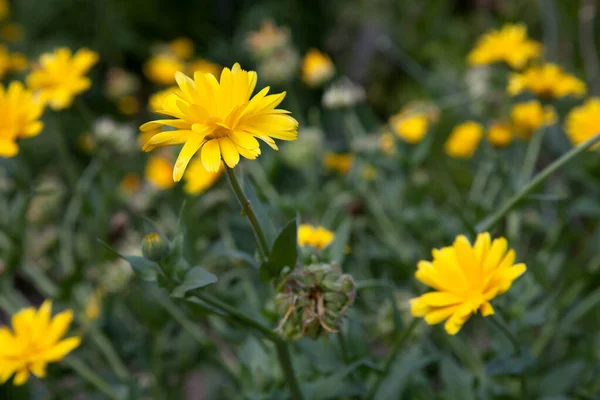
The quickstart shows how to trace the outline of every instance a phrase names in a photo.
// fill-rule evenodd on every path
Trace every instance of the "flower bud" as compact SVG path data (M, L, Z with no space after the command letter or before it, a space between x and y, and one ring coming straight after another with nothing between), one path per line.
M151 261L160 261L168 255L169 251L169 243L158 233L154 232L149 234L145 236L142 242L142 253L145 258Z

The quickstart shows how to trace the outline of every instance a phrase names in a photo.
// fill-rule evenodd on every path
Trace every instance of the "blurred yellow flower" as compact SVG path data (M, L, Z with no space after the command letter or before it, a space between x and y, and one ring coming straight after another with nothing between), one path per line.
M507 90L509 94L516 95L524 91L530 91L540 97L549 99L558 98L569 95L580 96L584 96L587 90L585 83L574 76L564 72L562 68L555 64L548 63L543 65L531 67L522 73L513 73L510 78Z
M80 337L73 337L62 339L72 322L73 314L71 310L64 311L51 318L52 303L47 299L38 310L32 307L24 309L12 316L12 331L7 327L0 327L0 384L4 383L15 373L13 384L22 385L27 381L30 374L42 378L46 376L46 368L48 363L60 361L69 353L80 345Z
M514 132L517 137L524 140L530 139L534 132L544 126L552 125L556 120L556 115L554 109L550 106L543 106L538 100L531 100L531 101L515 104L511 110L511 119Z
M184 63L177 58L169 54L159 54L154 56L146 62L143 69L144 73L148 79L157 84L164 85L171 85L175 83L175 74L180 71L184 71L186 67Z
M175 183L172 178L173 170L173 166L170 160L161 156L153 156L148 160L145 171L145 178L148 183L156 189L163 190L169 189L175 185Z
M161 113L177 118L159 120L146 123L140 127L140 131L151 131L164 126L176 128L156 134L144 145L143 150L150 151L157 147L185 143L179 155L173 171L173 180L180 180L189 161L196 152L200 151L200 156L206 170L216 172L220 167L222 158L228 167L233 168L239 163L240 155L249 159L256 159L261 152L257 137L274 149L279 150L273 139L296 140L297 134L298 122L290 116L288 111L276 108L284 98L286 93L267 95L270 88L266 87L252 98L258 75L253 71L244 71L237 62L232 69L224 68L222 72L220 82L211 74L195 73L193 80L181 72L176 74L177 83L182 91L181 95L175 93L168 96L164 102Z
M307 224L301 224L298 229L298 243L300 247L313 247L321 250L327 247L335 238L335 234L321 226L314 226Z
M383 133L379 136L379 147L382 152L387 155L392 155L396 153L396 144L392 133L388 131Z
M247 47L253 52L255 57L263 57L280 48L288 42L289 36L289 29L285 28L280 28L275 25L272 20L263 20L258 31L253 31L247 34L246 43Z
M512 142L513 138L513 134L511 128L509 124L501 123L493 123L489 128L487 138L490 143L495 147L506 147Z
M483 136L483 129L481 125L473 121L467 121L455 127L451 133L445 144L445 150L448 155L455 158L471 158L478 146Z
M390 118L390 124L398 137L411 144L415 144L421 141L428 131L429 124L427 115L419 113L412 114L403 112L395 115Z
M600 98L594 97L589 99L581 106L573 108L567 115L565 125L565 130L573 145L577 145L589 139L593 136L600 132Z
M506 238L497 238L492 241L490 233L479 233L473 247L465 236L458 236L452 246L432 250L433 261L419 261L415 278L435 290L410 301L412 316L423 317L428 324L438 324L445 320L445 331L451 335L456 334L473 314L480 312L484 317L494 314L490 301L508 290L514 281L526 271L526 264L515 264L515 250L509 250Z
M183 93L177 86L173 86L155 93L150 96L148 103L148 108L152 111L157 112L163 109L163 105L167 97L172 93L176 93L182 97Z
M40 120L44 108L42 103L34 98L32 92L28 90L19 82L13 80L5 91L4 85L0 83L0 110L2 110L2 116L0 119L0 157L12 157L18 153L19 148L16 142L18 138L24 138L34 136L40 133L43 128L43 124Z
M121 181L119 187L122 192L128 195L135 193L141 186L141 180L137 175L133 173L128 173L130 174L125 175Z
M130 116L138 113L140 109L140 105L138 99L134 96L129 95L121 97L117 101L117 108L122 114Z
M93 293L89 295L85 307L85 314L87 319L91 321L95 320L99 318L101 314L101 304L104 294L102 290L98 288Z
M500 30L493 30L480 38L475 47L468 55L467 62L471 65L480 65L491 64L497 62L504 62L513 68L518 69L524 67L527 62L540 56L542 52L542 46L539 42L527 39L527 29L524 23L519 23L515 24L505 24Z
M59 48L50 53L45 53L40 56L39 61L39 65L35 65L32 71L27 77L27 83L28 87L38 93L42 101L50 106L54 110L64 109L70 106L75 96L87 90L91 85L90 79L85 76L87 73L98 60L98 54L86 48L79 49L74 55L69 48Z
M348 173L352 166L353 162L353 157L351 153L334 153L330 152L325 155L323 161L325 167L330 170L334 170L344 175Z
M193 41L186 37L180 37L175 39L169 43L169 51L176 57L182 59L187 59L193 56L195 50L195 46Z
M11 42L16 42L22 40L24 36L24 32L22 26L16 23L7 23L0 28L0 38L6 41Z
M217 64L204 59L198 58L199 59L192 60L187 67L188 75L193 76L195 72L209 73L215 76L215 77L219 77L223 67Z
M10 14L10 5L9 0L0 0L0 20L3 20L7 18Z
M0 45L0 79L3 79L8 73L16 71L23 71L27 69L28 65L27 58L23 54L19 53L10 53L5 45Z
M316 49L310 49L303 58L302 65L302 78L306 84L312 87L321 86L332 78L335 73L335 68L330 58L325 54Z
M222 174L224 170L223 162L217 172L211 172L206 170L200 158L201 157L195 157L190 163L183 177L185 181L184 191L190 194L199 195L215 184Z

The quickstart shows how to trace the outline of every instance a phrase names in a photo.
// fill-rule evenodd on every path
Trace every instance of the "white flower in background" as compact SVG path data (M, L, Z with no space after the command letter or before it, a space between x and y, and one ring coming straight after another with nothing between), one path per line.
M138 149L136 142L136 135L137 131L131 125L119 123L109 117L101 117L94 122L93 129L93 135L97 142L101 144L105 144L118 151L124 153L135 151Z
M353 82L348 77L342 77L331 84L324 94L322 99L322 103L324 107L332 109L351 107L365 100L366 93L363 87Z

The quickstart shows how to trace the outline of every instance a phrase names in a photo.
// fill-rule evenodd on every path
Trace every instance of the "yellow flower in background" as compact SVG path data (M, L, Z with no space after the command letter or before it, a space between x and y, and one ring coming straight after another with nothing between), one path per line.
M161 156L153 156L148 160L145 171L145 179L155 188L161 190L169 189L175 185L175 183L172 178L173 170L173 163L168 159Z
M195 72L209 73L217 77L219 76L223 68L223 67L217 64L204 59L199 58L191 61L188 66L187 69L189 75L193 76Z
M137 175L133 173L128 173L130 174L125 175L121 181L119 187L121 191L125 194L130 195L138 191L141 186L141 180Z
M87 319L91 321L95 320L99 318L101 314L101 304L104 293L101 288L97 288L93 293L89 295L85 307L85 314Z
M4 383L15 373L13 384L22 385L27 381L30 374L42 378L46 376L46 368L48 363L56 362L62 360L66 355L79 346L81 341L79 337L73 337L62 339L69 328L73 318L72 310L64 311L51 318L52 301L46 300L38 310L32 307L24 309L12 316L12 331L7 327L0 327L0 384Z
M396 144L392 133L388 131L383 133L379 136L379 147L382 152L387 155L392 155L396 153Z
M515 24L505 24L500 30L493 30L480 38L475 47L469 54L467 60L468 64L473 65L482 65L491 64L497 62L504 62L513 68L518 69L523 68L529 60L537 58L542 54L542 46L539 42L528 39L526 26L522 23Z
M186 37L180 37L175 39L169 43L169 51L176 57L182 59L187 59L193 56L195 50L195 46L193 41Z
M0 20L3 20L7 18L10 14L10 5L9 0L0 0Z
M30 89L39 94L41 100L48 105L54 110L59 110L64 109L70 106L75 96L87 90L91 85L91 80L85 76L87 73L98 60L98 54L86 48L79 49L74 55L69 48L59 48L50 53L45 53L40 56L39 61L39 65L35 65L32 71L27 77L27 84Z
M27 58L23 54L19 53L10 53L5 45L0 45L0 79L3 79L8 73L18 71L23 71L27 69L28 65Z
M301 70L302 70L302 78L307 85L314 87L321 86L332 78L335 73L335 68L330 58L325 54L316 49L310 49L303 58Z
M176 93L180 96L184 94L180 90L178 86L173 86L158 92L150 96L148 103L148 108L152 111L159 111L163 109L163 105L166 99L171 93Z
M23 27L16 23L7 23L0 28L0 38L6 41L11 42L17 42L22 40L24 36L24 32Z
M175 83L175 74L179 71L185 71L185 64L177 58L169 54L159 54L154 56L146 62L143 68L144 73L148 79L157 84L164 85L171 85Z
M545 126L552 125L556 120L556 115L554 109L550 106L543 106L538 100L533 100L514 105L511 110L511 119L514 132L517 137L524 140L528 139L539 129Z
M262 153L257 138L268 144L272 149L279 150L273 139L296 140L297 134L298 122L289 115L289 111L275 108L283 101L286 93L267 95L270 88L265 88L252 97L257 80L257 74L253 71L244 71L237 62L232 69L224 68L222 72L220 82L211 74L195 72L193 80L182 73L176 73L176 80L183 94L171 94L165 100L161 113L175 118L148 122L140 127L141 132L150 131L166 126L176 129L155 134L144 146L143 151L150 151L157 147L179 144L184 144L173 170L173 181L180 180L189 161L196 152L200 152L202 162L207 171L217 172L220 167L222 159L228 167L233 168L238 164L241 156L250 159L255 159Z
M499 147L499 148L508 146L512 142L513 138L513 134L511 128L509 124L501 123L493 123L489 128L487 138L490 143L495 147Z
M421 141L428 131L429 123L427 115L418 113L412 114L400 113L390 117L390 123L396 135L408 143L415 144Z
M117 108L122 114L130 116L138 113L140 109L140 105L138 99L134 96L129 95L121 97L117 101Z
M223 162L217 172L211 172L206 170L200 158L196 156L190 163L183 177L185 182L184 189L188 194L199 195L215 184L216 182L221 176L224 171Z
M511 75L507 89L508 93L512 95L516 95L525 91L529 91L540 97L549 99L558 98L569 95L578 96L584 96L587 90L585 83L574 76L563 71L562 67L552 63L548 63L543 65L531 67L522 73L515 73Z
M334 170L344 175L348 173L352 166L353 162L353 157L351 153L336 153L328 152L324 157L323 162L325 167L330 170Z
M301 224L298 229L298 243L300 247L313 247L321 250L325 248L333 241L335 237L334 233L320 226L315 226L307 224Z
M594 97L589 99L581 106L573 108L567 115L565 125L565 130L573 145L577 145L589 139L593 136L600 132L600 98Z
M14 81L9 84L7 90L0 82L0 110L2 110L2 115L0 118L0 157L11 157L17 154L19 150L17 143L17 139L35 136L40 133L43 128L43 124L40 120L44 108L42 103L34 98L32 92L28 90L19 82Z
M492 239L488 232L477 235L474 247L465 236L458 236L452 246L432 250L433 261L419 261L415 278L435 290L410 301L412 316L423 317L428 324L437 324L446 320L445 327L446 332L451 335L456 334L473 314L479 312L485 317L495 313L489 301L509 290L513 282L526 271L526 264L515 264L515 250L508 250L508 244L505 238Z
M263 20L259 29L259 30L250 32L247 36L246 41L247 47L251 50L255 57L263 57L284 46L289 41L289 29L277 27L272 20Z
M471 121L467 121L455 127L451 133L445 144L445 150L448 155L455 158L471 158L478 146L483 136L483 127L478 123Z

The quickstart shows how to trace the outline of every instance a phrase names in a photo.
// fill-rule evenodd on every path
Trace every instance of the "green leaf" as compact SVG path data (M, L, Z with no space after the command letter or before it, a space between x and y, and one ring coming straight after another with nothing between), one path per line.
M178 298L183 298L187 292L196 289L201 288L206 286L217 282L217 277L202 267L200 266L196 266L187 271L184 278L182 283L174 289L171 293L171 297Z
M560 336L566 333L572 328L576 325L577 321L589 312L593 310L597 310L600 305L600 288L598 288L592 292L588 295L565 315L560 324L559 332Z
M298 217L285 224L287 225L281 230L272 247L268 262L262 264L260 274L263 281L266 277L267 280L278 277L282 271L286 266L293 269L296 263L298 255L297 237L298 223L297 225Z
M493 359L486 365L486 375L490 376L509 375L517 375L521 374L531 367L535 362L535 357L529 352L524 350L523 354L519 356L501 356Z
M540 396L548 396L566 394L581 380L582 375L586 369L586 363L580 360L564 362L552 369L542 377L539 386L539 392Z
M351 228L351 219L345 219L336 230L335 235L334 241L327 247L326 251L329 256L330 260L341 264L344 260L346 252L346 248L349 240Z
M401 399L410 378L415 376L418 371L424 368L435 359L432 357L425 357L419 347L413 347L404 354L399 355L395 361L388 375L382 383L375 398L377 400Z
M225 257L239 263L244 263L257 269L258 269L258 265L256 260L254 256L245 252L236 249L226 248L221 244L212 248L208 257Z
M473 390L474 378L470 373L462 368L452 359L446 356L441 363L441 376L444 383L446 397L449 399L471 400L476 398Z
M115 255L129 262L135 273L139 275L140 279L147 281L153 282L157 280L157 271L159 270L159 266L155 262L148 260L143 257L137 256L129 256L121 254L106 243L98 239L99 243L108 250Z
M360 385L355 384L351 382L343 382L349 375L359 367L364 366L370 366L370 360L359 360L349 365L338 372L324 378L319 379L313 382L307 383L302 385L303 393L310 399L326 399L344 397L360 396L366 394L366 388Z

